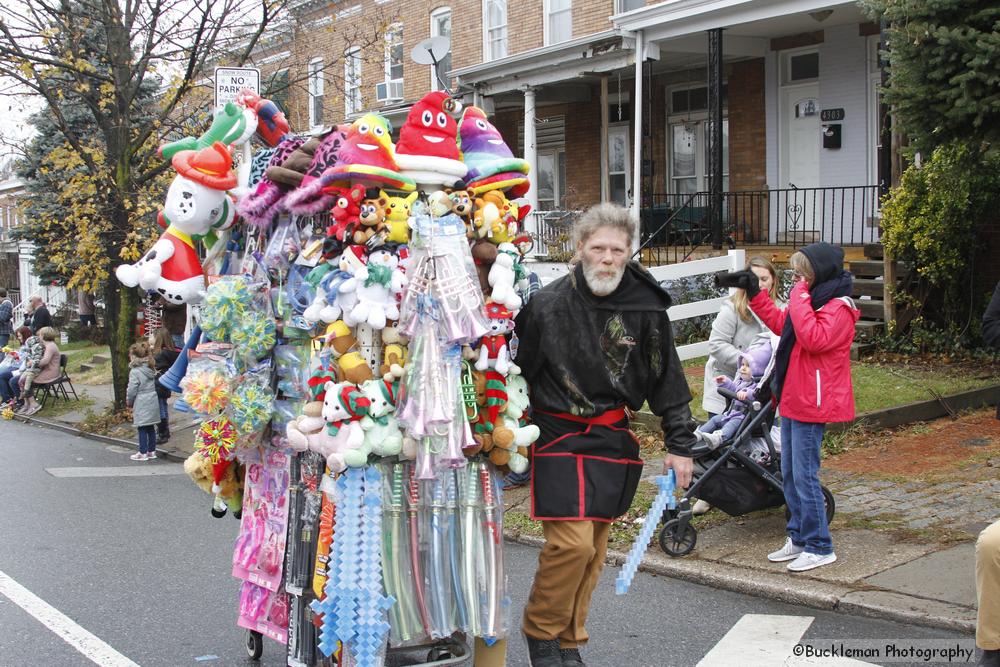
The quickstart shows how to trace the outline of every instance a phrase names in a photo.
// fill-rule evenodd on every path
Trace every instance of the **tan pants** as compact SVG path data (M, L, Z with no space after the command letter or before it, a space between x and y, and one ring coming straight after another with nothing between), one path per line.
M575 648L589 639L585 626L592 594L603 568L611 523L591 521L559 521L549 520L542 522L546 542L539 556L539 563L529 599L525 608L522 629L527 636L542 640L558 639L562 648Z
M1000 521L996 521L981 532L976 543L976 582L978 609L976 640L977 646L984 650L1000 650Z

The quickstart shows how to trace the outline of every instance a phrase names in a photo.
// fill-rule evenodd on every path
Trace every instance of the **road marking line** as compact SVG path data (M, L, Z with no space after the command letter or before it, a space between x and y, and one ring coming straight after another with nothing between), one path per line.
M872 664L850 658L834 657L796 657L793 650L815 619L810 616L748 614L743 616L711 650L702 658L697 667L728 667L736 664L748 667L772 667L779 664L785 667L858 667Z
M109 467L92 466L88 467L59 467L45 468L45 471L54 477L67 478L111 477L129 477L175 475L185 474L182 465L174 463L168 464L140 464L131 466Z
M0 593L9 599L95 664L107 667L139 667L136 663L120 653L62 613L12 579L0 570Z
M698 662L698 667L724 667L735 665L755 666L760 665L782 665L792 654L793 648L813 622L814 617L752 614L747 614L742 617L712 649Z

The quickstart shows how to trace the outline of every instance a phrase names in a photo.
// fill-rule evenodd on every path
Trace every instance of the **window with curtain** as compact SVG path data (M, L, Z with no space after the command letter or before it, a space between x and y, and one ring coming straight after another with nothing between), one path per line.
M451 40L451 31L452 13L450 8L446 7L442 7L433 11L431 15L431 31L430 33L432 37L445 37ZM450 49L448 54L438 62L436 73L432 67L431 76L431 89L436 90L440 89L441 85L438 74L440 75L440 80L444 80L450 87L451 81L446 75L452 68L452 57Z
M546 14L546 39L548 44L555 44L569 40L572 36L572 0L546 0L547 9Z
M309 119L310 126L314 127L323 124L324 71L322 58L315 58L310 61L308 65L308 71Z
M506 0L485 0L484 19L485 60L494 60L506 57L507 53L507 5Z
M345 112L348 115L359 113L362 109L362 99L361 86L362 82L361 65L361 55L359 47L350 47L345 51L344 60Z
M403 24L399 23L395 23L388 28L385 35L385 79L390 82L395 81L402 82L403 78L404 51L403 32Z

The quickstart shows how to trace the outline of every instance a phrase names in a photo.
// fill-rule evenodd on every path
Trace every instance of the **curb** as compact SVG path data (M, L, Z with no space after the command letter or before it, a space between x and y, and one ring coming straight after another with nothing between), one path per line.
M869 587L857 588L789 575L779 575L766 571L731 566L711 561L672 559L647 550L638 569L650 574L678 579L714 588L792 604L852 615L891 620L897 622L974 634L976 628L975 611L962 606ZM544 546L544 539L532 536L522 536L506 531L504 536L507 541L537 548ZM627 558L627 553L609 550L605 562L612 565L621 565Z
M789 575L777 575L772 572L724 565L713 561L673 559L648 550L639 565L639 570L655 575L673 578L718 589L835 612L888 620L927 627L952 630L973 634L976 628L975 611L959 605L870 587L857 588ZM15 416L19 421L57 430L86 439L131 448L136 445L132 441L91 433L57 422L31 417ZM505 541L541 549L545 541L540 537L518 535L510 531L504 531ZM170 461L183 462L188 455L178 450L157 448L157 452ZM625 562L627 553L609 549L605 560L607 564L618 566Z
M15 419L27 424L31 424L59 431L85 439L130 448L136 448L136 443L132 441L88 432L66 424L35 417L27 417L15 414ZM189 455L179 450L157 447L156 452L168 460L183 463Z

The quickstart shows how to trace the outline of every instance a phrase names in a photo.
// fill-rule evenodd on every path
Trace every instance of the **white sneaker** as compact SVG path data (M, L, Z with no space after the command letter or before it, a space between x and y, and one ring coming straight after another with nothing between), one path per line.
M704 440L710 444L713 449L717 448L721 445L723 440L721 432L703 432L702 435Z
M837 558L834 552L826 555L820 555L804 551L787 566L788 570L795 572L800 572L809 570L833 563Z
M791 538L786 538L786 542L782 548L769 554L767 558L772 562L782 562L796 559L800 554L804 553L804 547L797 546L792 542Z
M697 499L692 508L692 514L696 516L704 515L712 509L712 506L707 502L701 499Z

